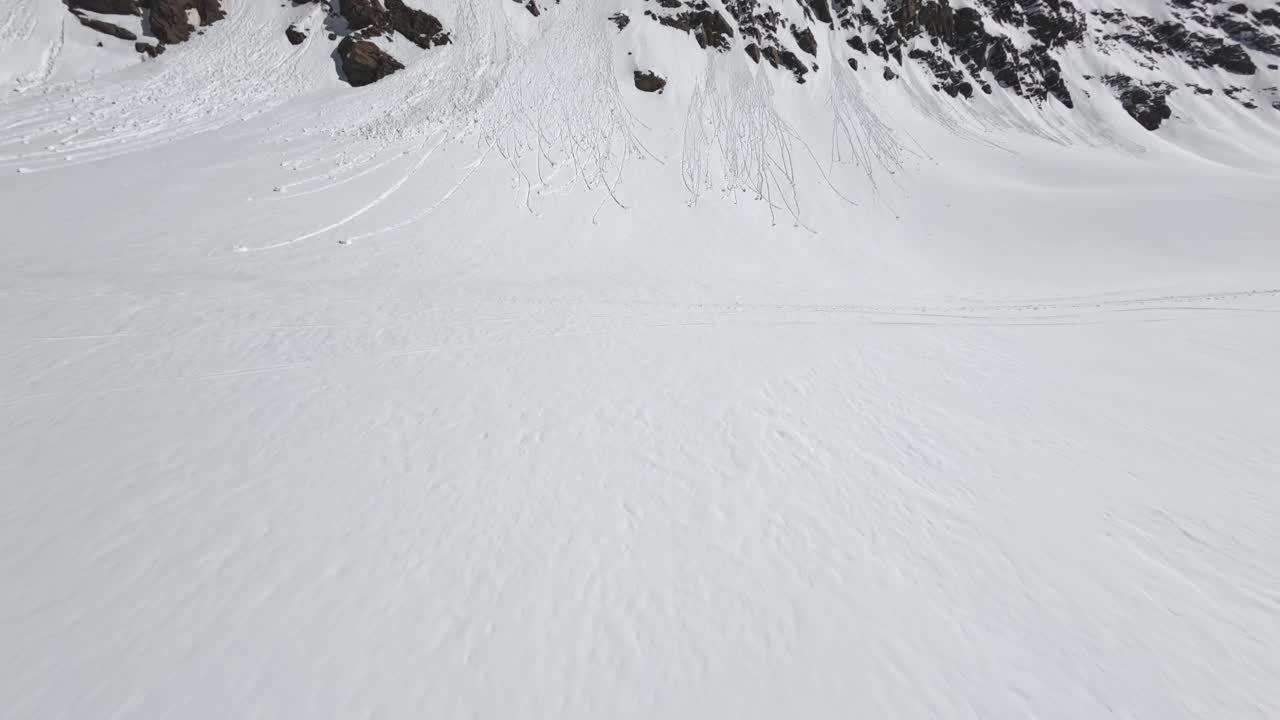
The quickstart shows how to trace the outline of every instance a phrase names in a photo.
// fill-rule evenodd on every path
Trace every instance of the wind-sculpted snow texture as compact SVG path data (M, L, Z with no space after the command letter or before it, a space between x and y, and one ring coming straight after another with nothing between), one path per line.
M913 2L701 0L0 1L0 718L452 718L543 719L1138 718L1280 718L1280 140L1275 3L1132 0Z

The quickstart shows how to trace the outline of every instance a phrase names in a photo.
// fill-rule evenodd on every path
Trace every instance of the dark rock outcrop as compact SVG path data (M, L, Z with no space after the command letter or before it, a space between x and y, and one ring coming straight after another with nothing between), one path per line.
M804 76L809 72L809 68L795 54L788 50L780 50L774 47L769 47L762 50L762 56L769 62L772 67L781 67L791 71L797 82L803 84L805 80Z
M189 5L198 11L202 26L207 26L226 17L226 13L221 6L221 0L189 0ZM156 0L151 0L151 2L156 2Z
M371 84L404 68L404 65L369 40L357 40L351 37L342 39L335 51L340 61L345 78L352 86L359 87Z
M357 34L358 39L366 39L379 36L390 36L394 33L398 33L416 45L424 49L450 43L450 34L444 31L443 23L432 14L408 6L401 0L385 0L385 7L381 0L340 0L339 13L347 22L349 29Z
M1270 33L1250 22L1247 17L1224 14L1220 14L1213 17L1214 26L1221 30L1234 41L1246 47L1263 53L1280 56L1280 36Z
M665 79L650 71L644 71L636 70L634 73L634 84L637 89L647 93L661 92L667 83Z
M808 28L799 28L793 25L791 28L791 32L799 48L808 54L816 56L817 52L817 46L816 39L812 31Z
M74 9L79 9L102 14L127 15L141 15L137 0L67 0L67 5Z
M150 0L150 10L148 17L152 33L164 44L175 44L188 40L194 30L188 21L187 10L196 10L200 18L201 25L208 25L224 18L226 14L222 9L220 0Z
M704 0L696 0L692 9L674 14L658 14L648 9L645 14L664 25L693 35L701 48L712 48L722 51L728 50L730 46L729 39L735 36L734 29L719 11L711 9ZM660 4L665 8L676 8L681 7L679 0L660 0Z
M421 48L443 45L450 42L450 35L444 31L443 24L434 16L426 12L409 7L401 0L385 0L391 28Z
M129 30L107 22L97 19L77 16L80 23L85 26L98 32L129 41L133 41L137 40L137 35Z
M1152 131L1156 130L1162 122L1170 117L1172 113L1166 102L1166 97L1174 88L1166 83L1157 83L1150 85L1144 85L1127 76L1117 74L1102 78L1103 82L1117 92L1116 96L1127 113L1146 129Z
M828 0L807 0L807 5L813 16L820 22L829 25L833 23L833 19Z
M952 97L962 96L967 99L973 96L973 85L965 79L964 74L951 65L941 54L918 48L908 52L908 57L926 66L938 81L933 87L946 93Z
M307 34L301 30L295 25L290 25L285 32L287 38L291 44L296 46L302 44L307 38Z
M190 36L193 30L188 21L187 14L187 3L183 0L153 0L149 16L149 20L152 33L163 43L174 44L186 41Z
M341 16L347 20L348 28L353 31L358 31L374 25L384 25L387 21L387 12L377 0L339 0L338 8Z
M1208 58L1210 63L1234 74L1251 75L1256 73L1257 69L1247 51L1241 45L1223 45L1212 52Z

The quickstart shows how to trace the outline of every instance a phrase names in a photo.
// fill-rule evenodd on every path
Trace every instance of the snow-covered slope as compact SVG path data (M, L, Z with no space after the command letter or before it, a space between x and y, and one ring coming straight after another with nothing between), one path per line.
M1280 716L1280 287L1280 114L1267 100L1280 79L1259 39L1272 4L978 4L984 65L974 70L964 3L895 5L851 3L533 0L407 0L441 24L418 45L387 19L353 31L343 6L228 0L160 54L154 12L104 14L41 0L0 1L0 717L879 718L1266 718ZM404 67L354 88L339 46L360 36ZM1250 76L1199 61L1227 46L1240 45L1256 69ZM1136 121L1162 93L1171 112L1153 131ZM81 25L80 17L110 22L138 36L134 42ZM1257 34L1233 40L1221 15L1247 19ZM1044 82L1054 60L1071 107ZM660 93L637 89L636 71L665 80ZM1016 48L1018 63L993 63L995 46ZM1199 34L1170 42L1164 21ZM781 53L803 59L802 84Z

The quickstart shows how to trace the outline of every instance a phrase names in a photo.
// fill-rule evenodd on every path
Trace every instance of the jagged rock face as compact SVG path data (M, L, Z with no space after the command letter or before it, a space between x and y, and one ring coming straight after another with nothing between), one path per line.
M352 86L359 87L373 83L404 68L404 65L369 40L357 40L352 37L346 37L339 43L336 52L341 62L342 68L347 80Z

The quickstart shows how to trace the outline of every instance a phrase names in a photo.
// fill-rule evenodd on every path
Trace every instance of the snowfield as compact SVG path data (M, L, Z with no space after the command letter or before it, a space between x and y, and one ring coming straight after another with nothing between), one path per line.
M144 63L124 52L89 62L96 37L44 0L0 1L0 392L0 718L693 718L1278 718L1280 706L1280 116L1175 94L1176 121L1150 134L1100 90L1071 110L991 95L965 103L928 90L928 78L842 73L835 55L803 86L650 22L618 32L607 15L646 7L628 0L562 3L535 19L510 0L415 3L441 15L454 43L413 56L406 70L360 90L338 81L316 8L239 0L203 36ZM630 76L642 66L670 79L663 95L636 93ZM288 23L311 23L311 39L295 49L282 36Z

